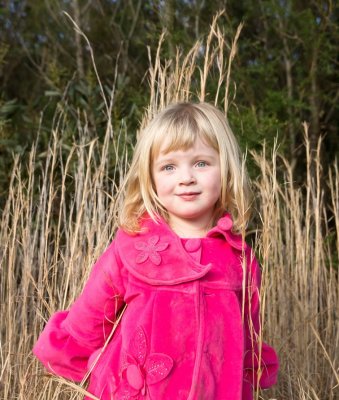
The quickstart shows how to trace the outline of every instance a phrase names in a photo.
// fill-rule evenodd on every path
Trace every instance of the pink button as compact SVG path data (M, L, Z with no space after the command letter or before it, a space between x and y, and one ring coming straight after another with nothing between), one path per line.
M220 229L225 230L223 231L230 230L232 228L233 224L231 217L228 215L226 215L226 216L220 219L217 224Z
M189 252L194 252L201 248L201 239L197 238L193 238L195 239L189 239L184 243L185 249Z

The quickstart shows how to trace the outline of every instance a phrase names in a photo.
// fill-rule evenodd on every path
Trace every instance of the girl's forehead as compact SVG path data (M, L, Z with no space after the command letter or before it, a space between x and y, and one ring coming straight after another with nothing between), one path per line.
M161 154L167 154L171 152L178 151L185 151L198 146L201 148L205 147L208 148L212 148L218 152L219 150L216 138L211 137L211 135L206 135L199 132L189 132L178 132L174 135L168 134L164 135L160 135L154 140L151 151L151 156L153 160Z
M210 144L205 140L198 137L191 143L182 144L182 145L178 144L174 146L168 143L163 143L160 147L158 152L158 156L163 155L170 153L184 153L191 152L189 153L197 152L201 154L206 153L213 153L217 152L214 146Z
M152 161L152 167L166 163L179 162L186 162L191 163L192 161L196 162L198 159L206 161L213 161L215 162L220 161L220 155L218 151L198 138L190 148L184 149L180 148L180 149L168 151L164 151L160 150L159 154L154 157Z

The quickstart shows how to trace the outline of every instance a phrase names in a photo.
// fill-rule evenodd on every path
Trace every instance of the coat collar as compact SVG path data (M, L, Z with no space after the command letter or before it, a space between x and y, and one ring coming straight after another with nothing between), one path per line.
M241 235L232 233L233 223L232 218L230 214L226 214L218 220L217 225L210 230L207 234L207 237L212 237L222 235L225 239L231 246L237 250L244 251L247 246Z
M210 264L204 265L196 262L188 253L201 245L201 239L188 239L184 246L182 240L175 234L164 220L159 218L158 222L154 222L150 217L145 217L142 222L142 232L132 236L119 229L116 238L116 248L121 259L124 265L131 274L142 281L152 285L173 285L196 280L206 275L213 265ZM232 233L232 229L233 223L230 215L227 214L219 220L216 226L207 233L206 237L221 237L233 247L238 250L244 249L246 245L242 240L241 236Z

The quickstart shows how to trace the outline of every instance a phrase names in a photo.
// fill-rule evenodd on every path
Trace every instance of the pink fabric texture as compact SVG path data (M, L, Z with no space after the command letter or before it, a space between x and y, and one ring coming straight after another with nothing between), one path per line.
M50 372L79 382L92 367L88 391L103 400L153 399L180 400L252 400L255 387L267 388L276 383L278 370L278 361L275 351L265 343L258 344L259 324L259 307L260 269L251 249L240 237L232 233L232 218L226 214L204 238L180 239L162 219L157 223L148 218L143 219L143 232L132 236L119 229L115 239L94 266L84 290L69 311L59 311L51 317L32 350ZM118 313L125 303L127 308L113 337L102 351Z

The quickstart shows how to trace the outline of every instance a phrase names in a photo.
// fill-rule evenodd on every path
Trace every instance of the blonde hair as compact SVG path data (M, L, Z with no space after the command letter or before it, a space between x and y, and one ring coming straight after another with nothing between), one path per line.
M156 222L159 215L166 220L168 216L165 208L161 205L155 190L152 177L152 161L158 156L161 147L165 144L166 148L162 149L165 153L178 150L186 150L193 146L197 137L219 152L221 175L221 190L220 197L215 207L214 222L226 212L231 213L233 220L233 232L240 232L246 227L249 218L250 200L250 192L248 176L242 159L238 144L226 118L224 114L215 107L207 103L177 103L168 106L154 117L141 133L136 146L130 169L127 175L124 185L125 190L123 202L119 217L119 224L122 229L131 233L140 231L140 220L146 212Z

